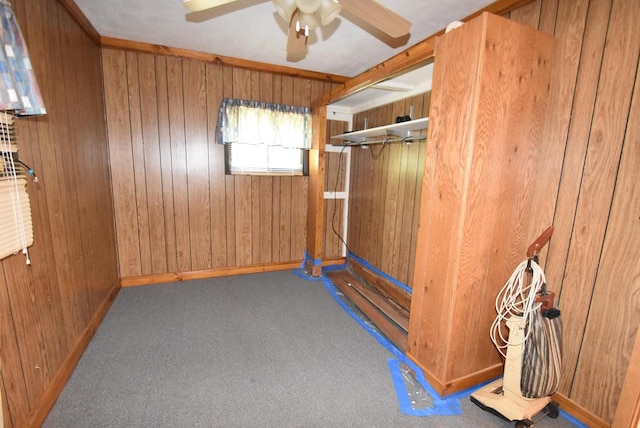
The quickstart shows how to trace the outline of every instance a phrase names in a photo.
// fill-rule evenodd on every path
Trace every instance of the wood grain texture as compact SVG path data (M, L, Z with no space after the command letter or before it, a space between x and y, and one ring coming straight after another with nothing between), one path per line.
M305 246L307 203L307 177L257 177L225 175L224 147L214 142L219 106L224 96L309 106L312 98L324 92L324 83L196 61L105 49L105 91L115 90L107 96L108 121L114 162L124 160L112 168L113 183L128 189L114 193L119 239L122 261L131 261L131 266L122 263L122 277L158 275L301 260Z
M114 201L114 212L116 220L116 234L118 238L118 256L121 275L142 274L139 246L139 237L137 227L137 208L135 198L135 184L133 180L133 162L131 148L131 131L129 118L128 93L126 82L126 56L124 52L104 51L103 56L105 99L105 106L107 113L107 128L110 138L109 153Z
M140 82L138 68L137 56L131 53L126 53L127 89L129 100L129 120L131 135L131 148L133 172L133 181L137 218L137 229L139 242L140 270L142 274L147 274L152 272L150 228L148 210L149 205L147 200L144 144L142 132L142 118L140 104Z
M637 427L640 422L640 334L636 333L636 340L629 361L628 367L613 421L612 426L616 427L635 426Z
M352 149L351 182L350 186L348 244L351 252L365 260L380 270L410 286L409 276L412 271L409 267L417 230L417 218L419 210L419 187L422 179L425 151L427 144L423 141L409 145L398 143L391 143L386 147L378 145L363 149L356 147ZM395 122L395 117L407 114L412 105L414 118L428 117L430 93L425 93L414 96L402 101L357 114L354 118L355 129L363 129L365 117L369 127L379 126Z
M330 104L369 86L379 82L410 67L415 66L431 59L433 56L435 38L444 33L443 29L429 37L366 71L338 86L315 101L318 106ZM462 19L464 23L478 16L484 12L500 15L505 14L512 10L527 4L532 0L499 0Z
M623 147L620 158L611 160L610 168L616 170L615 186L610 208L608 207L602 247L597 249L599 259L586 326L570 397L609 421L613 421L621 389L624 383L640 321L640 248L637 244L640 237L640 190L637 185L640 179L640 171L637 163L640 156L640 88L635 84L632 108L623 110L627 115L625 129L621 134ZM600 394L597 400L588 391L599 387ZM565 280L568 286L576 285L572 277ZM608 349L607 359L601 357L601 349ZM636 69L635 81L640 80L640 69ZM621 18L632 10L620 10ZM639 37L636 41L636 58L638 54ZM623 264L618 263L623 258L629 261ZM613 138L606 138L610 147ZM610 115L612 106L608 105L607 111ZM618 84L622 83L618 74ZM594 154L589 149L588 156ZM609 334L612 330L618 334ZM609 116L607 123L612 122Z
M485 336L495 315L493 301L504 280L525 255L529 227L551 221L534 210L539 201L532 199L536 169L546 161L541 154L541 139L553 57L553 45L550 37L508 20L491 15L484 15L437 40L429 133L429 142L421 208L409 334L409 352L415 360L445 381L466 377L500 363L491 343ZM536 183L553 194L553 181L546 184ZM439 324L440 329L428 328Z
M100 50L61 3L42 0L29 1L20 0L11 2L30 53L31 60L47 110L47 116L20 120L16 125L21 159L35 168L40 183L28 183L32 209L36 243L31 248L31 266L25 266L23 256L12 256L0 262L0 304L2 308L1 339L3 399L6 403L6 418L16 427L29 426L33 414L38 412L45 397L57 397L56 379L66 380L69 374L63 370L64 361L117 280L117 267L112 196L110 183L101 58Z

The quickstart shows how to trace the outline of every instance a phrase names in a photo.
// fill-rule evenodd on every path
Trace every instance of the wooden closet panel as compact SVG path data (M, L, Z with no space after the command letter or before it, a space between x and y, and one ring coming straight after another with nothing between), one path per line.
M455 379L500 363L500 359L486 339L486 335L495 316L495 307L486 303L492 302L516 265L526 258L526 249L532 239L551 222L552 212L540 209L541 201L548 200L553 202L557 181L551 177L544 181L537 179L540 167L560 158L549 159L548 150L550 143L542 138L553 59L553 44L551 38L527 31L519 31L515 23L507 20L500 30L487 31L485 47L481 52L480 64L482 75L477 94L478 100L472 151L467 158L463 222L459 231L459 257L455 273L458 283L453 296L455 310L452 314L452 331L457 332L449 347L447 379ZM500 17L485 24L491 28Z
M449 32L450 37L436 39L435 51L438 63L434 70L432 88L440 88L431 94L430 118L439 117L438 121L429 120L428 142L443 141L439 152L430 147L427 154L421 194L420 224L416 247L416 262L415 266L409 331L408 352L439 379L446 379L448 346L439 346L432 336L436 333L433 326L441 326L436 332L441 337L451 337L452 331L448 318L453 312L453 286L446 287L448 266L457 264L459 257L453 244L448 238L447 233L458 235L460 227L460 217L450 214L462 212L461 196L464 191L464 177L468 167L465 154L468 150L469 130L464 124L471 122L473 113L473 86L476 76L471 70L448 65L455 62L456 57L465 58L472 71L479 60L479 49L463 37L463 32ZM477 34L481 21L475 20L466 24L459 30L467 30ZM445 232L436 236L431 232L437 229ZM450 76L450 85L443 85L446 77ZM460 144L447 144L446 141L460 141ZM432 262L425 260L427 252ZM458 114L445 114L455 110ZM439 302L436 306L429 302Z

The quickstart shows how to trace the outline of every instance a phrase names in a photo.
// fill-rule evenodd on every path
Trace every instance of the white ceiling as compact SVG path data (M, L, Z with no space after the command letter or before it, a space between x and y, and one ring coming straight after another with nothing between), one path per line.
M206 11L191 13L184 8L181 0L74 0L101 36L111 37L203 52L208 53L319 72L352 77L365 71L444 28L452 21L461 19L490 4L493 0L378 0L378 2L412 22L411 34L407 40L385 40L384 36L355 17L343 13L326 27L314 30L309 40L306 58L297 62L287 62L286 55L287 25L276 12L270 0L241 0Z

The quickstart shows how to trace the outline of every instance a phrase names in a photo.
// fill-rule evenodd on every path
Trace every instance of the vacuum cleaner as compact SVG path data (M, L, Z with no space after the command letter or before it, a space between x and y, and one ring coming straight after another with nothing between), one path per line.
M472 393L470 400L484 410L510 421L515 421L516 428L529 427L545 416L556 418L559 414L558 404L549 398L558 388L560 380L562 338L562 324L559 310L554 303L554 293L546 291L546 280L538 259L539 250L550 240L554 227L550 227L528 248L527 257L515 270L496 298L496 307L497 315L491 327L490 335L494 344L504 359L504 368L503 377L492 382Z

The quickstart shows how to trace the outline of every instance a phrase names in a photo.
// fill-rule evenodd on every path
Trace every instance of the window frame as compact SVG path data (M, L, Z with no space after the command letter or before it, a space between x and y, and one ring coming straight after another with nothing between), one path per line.
M309 150L301 148L300 149L292 148L286 148L286 150L298 150L302 151L302 170L298 173L289 173L282 171L269 170L268 168L258 171L245 172L233 171L231 167L231 152L233 144L248 144L246 143L234 143L233 142L224 144L225 175L232 176L238 175L239 176L289 176L293 177L298 176L309 176ZM262 145L268 150L273 147L281 148L281 146L276 146Z

